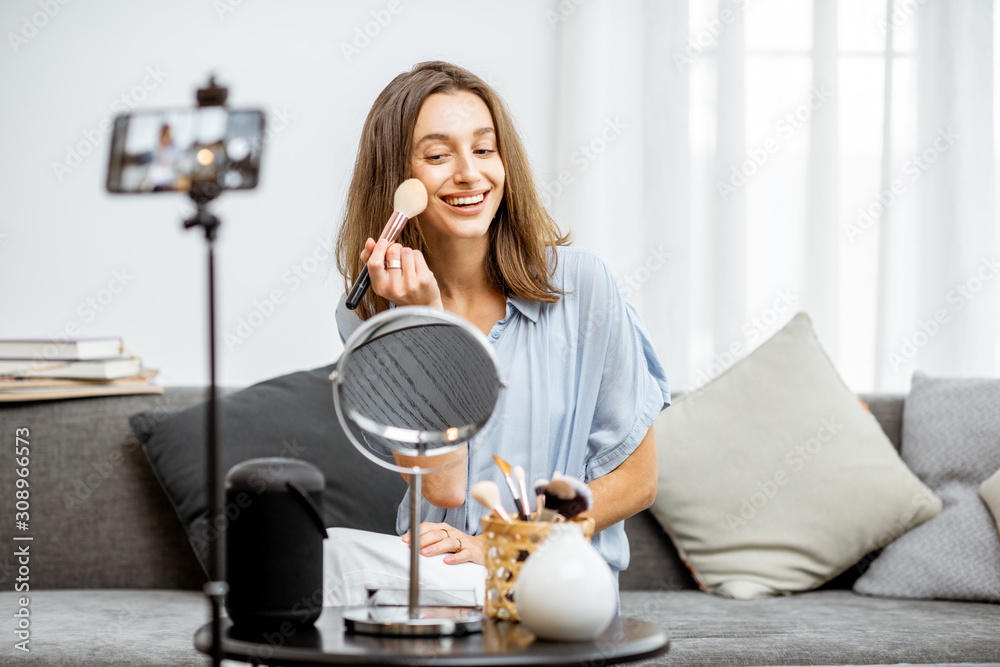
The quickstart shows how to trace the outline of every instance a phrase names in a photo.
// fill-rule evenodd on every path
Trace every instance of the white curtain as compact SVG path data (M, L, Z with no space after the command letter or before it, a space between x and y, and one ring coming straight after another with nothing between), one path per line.
M904 294L908 286L912 297L878 333L889 352L879 358L878 379L889 385L899 371L920 368L938 374L975 375L998 374L997 344L1000 337L997 317L1000 312L1000 241L994 207L994 29L992 0L929 1L916 15L916 66L915 133L893 139L892 163L909 158L909 170L899 177L913 185L915 210L898 216L892 208L880 229L889 248L899 236L913 234L912 264L893 287ZM886 311L892 309L893 294L885 293ZM904 257L889 257L889 261L904 265Z
M549 203L561 225L574 230L576 243L608 256L638 305L676 390L686 390L708 381L778 330L797 310L806 311L844 379L857 391L906 391L914 369L938 375L1000 375L1000 236L995 210L993 0L691 0L591 0L585 3L559 2L559 77L555 172L543 174Z
M555 172L540 176L547 183L548 204L563 228L572 230L575 244L599 251L612 262L641 311L666 368L687 366L691 334L690 176L688 149L689 94L686 75L672 63L672 50L686 39L688 10L685 2L585 2L560 24Z

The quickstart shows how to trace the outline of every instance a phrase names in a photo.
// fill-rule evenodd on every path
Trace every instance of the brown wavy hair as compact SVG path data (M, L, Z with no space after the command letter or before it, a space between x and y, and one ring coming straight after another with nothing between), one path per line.
M552 282L557 260L550 247L569 244L569 234L563 235L541 202L524 148L512 118L500 96L482 79L461 67L441 61L420 63L394 78L376 99L365 121L347 200L345 217L339 231L336 246L336 266L345 279L345 294L364 267L359 255L368 237L377 239L393 208L394 192L400 183L411 176L412 136L421 106L428 96L438 93L470 92L483 100L490 112L495 126L498 151L506 172L503 198L489 229L489 247L486 259L486 276L491 285L504 296L517 296L530 301L556 302L563 293ZM356 311L363 320L390 307L387 300L369 290ZM428 253L416 216L404 229L398 240L401 244Z

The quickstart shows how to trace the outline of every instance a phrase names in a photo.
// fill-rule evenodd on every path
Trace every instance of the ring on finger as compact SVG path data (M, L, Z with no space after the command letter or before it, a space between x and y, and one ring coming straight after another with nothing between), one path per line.
M385 260L384 265L384 269L401 269L401 260Z
M456 538L456 539L458 542L458 549L455 551L456 553L462 550L463 548L462 542L460 538Z

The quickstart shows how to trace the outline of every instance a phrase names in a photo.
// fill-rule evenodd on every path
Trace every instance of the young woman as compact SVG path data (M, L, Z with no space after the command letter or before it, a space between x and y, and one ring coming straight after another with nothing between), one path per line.
M344 340L365 319L396 304L439 307L465 317L487 335L498 356L502 376L508 383L492 420L468 450L451 455L471 460L425 477L420 538L421 552L448 582L461 564L483 564L483 538L477 532L486 510L470 499L467 491L474 482L492 478L503 492L505 485L492 456L496 454L527 471L528 484L557 472L585 480L593 492L597 533L592 541L616 573L627 566L629 554L622 520L648 507L655 496L657 475L653 420L670 403L667 380L640 319L610 267L596 253L571 248L540 201L524 148L504 103L488 84L465 69L443 62L425 62L396 77L378 96L365 123L337 247L337 263L348 288L367 264L372 285L357 311L347 311L342 298L336 316ZM393 191L405 178L419 178L428 192L428 208L407 225L398 243L375 242L393 206ZM328 539L327 587L341 590L325 604L344 604L356 601L337 580L360 568L347 544L358 530ZM408 498L401 503L397 526L404 543L409 541ZM369 546L360 560L378 560L383 549ZM371 562L371 576L383 584L375 572L393 565ZM482 567L462 570L472 579L485 576ZM397 560L405 579L405 549ZM422 582L434 576L422 565Z

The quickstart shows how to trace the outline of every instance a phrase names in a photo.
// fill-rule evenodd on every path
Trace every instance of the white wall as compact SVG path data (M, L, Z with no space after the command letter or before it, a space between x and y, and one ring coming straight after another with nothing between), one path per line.
M253 0L172 0L168 2L5 0L0 6L0 94L3 108L0 138L0 338L116 335L160 373L160 382L173 386L207 383L206 284L203 234L182 229L182 215L191 207L181 195L113 196L103 192L109 137L100 129L126 101L143 108L193 104L194 92L213 71L230 90L230 107L263 106L274 125L258 190L226 194L214 209L223 221L217 252L220 344L219 377L221 385L240 386L290 371L330 364L342 349L332 313L343 284L330 259L315 268L312 257L325 255L339 221L361 126L372 101L393 76L422 60L445 59L466 66L494 84L517 116L536 169L552 171L557 32L548 13L557 2L511 0L503 3L395 0L344 2ZM276 289L283 299L243 343L228 346L224 341ZM358 54L343 53L366 27L375 34ZM70 150L89 151L76 166L66 158Z

